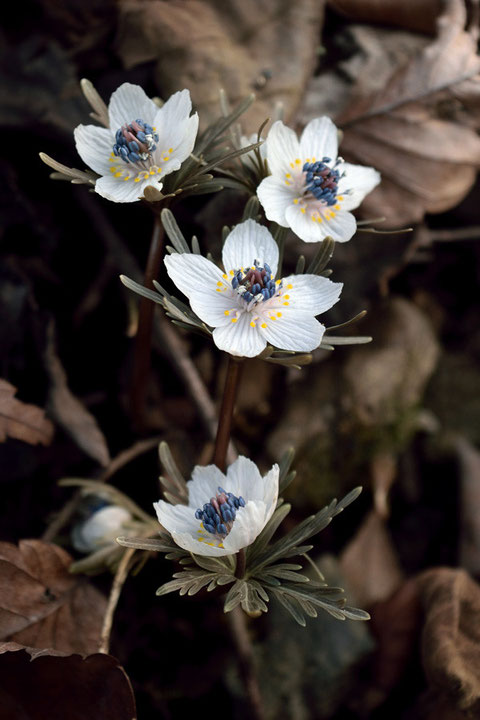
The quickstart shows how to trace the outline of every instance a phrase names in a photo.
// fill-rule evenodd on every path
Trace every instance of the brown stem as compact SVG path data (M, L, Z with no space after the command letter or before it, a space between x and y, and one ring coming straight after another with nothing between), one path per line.
M141 427L144 412L146 393L150 371L151 353L152 329L155 305L151 300L142 297L140 302L137 332L135 342L132 378L130 390L130 404L133 422ZM163 242L164 236L164 230L159 217L155 217L153 230L148 258L144 276L144 286L150 289L154 287L152 281L158 277L162 260L164 246Z
M233 415L236 397L243 364L243 359L236 359L228 355L227 371L222 401L220 409L213 461L222 472L225 472L226 466L226 457L230 439Z
M124 553L121 559L114 577L101 632L99 648L98 652L108 654L109 651L110 637L114 614L120 595L123 586L128 576L130 560L136 551L134 548L129 548Z
M245 551L242 547L236 554L236 564L235 575L238 579L242 579L244 577L246 568L246 555Z
M252 712L250 716L256 720L265 720L265 715L261 696L255 670L253 650L246 622L246 616L239 606L238 606L228 613L233 639L236 647L240 672L244 681Z

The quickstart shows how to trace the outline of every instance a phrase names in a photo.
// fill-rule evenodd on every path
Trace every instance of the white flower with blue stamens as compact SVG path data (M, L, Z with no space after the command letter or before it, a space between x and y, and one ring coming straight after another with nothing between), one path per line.
M198 129L198 114L190 115L192 107L189 90L174 93L160 109L145 93L141 87L125 82L112 94L108 108L110 128L106 128L90 125L79 125L74 132L77 152L87 165L102 176L96 182L94 190L107 199L116 202L133 202L140 199L149 184L158 190L163 188L162 178L181 167L181 163L192 153Z
M254 357L260 354L268 343L279 349L304 352L318 348L326 328L314 318L329 309L338 301L343 285L316 275L293 275L275 280L279 258L278 247L267 228L250 219L235 227L225 240L222 255L224 271L201 255L184 253L167 256L164 261L169 275L177 287L188 297L191 307L200 319L213 328L213 340L220 349L237 356Z
M280 121L275 122L269 132L266 143L267 160L271 176L263 180L257 188L257 195L265 211L266 217L284 227L288 227L305 242L319 242L328 236L339 242L349 241L356 230L356 219L349 211L359 206L363 199L380 181L380 174L372 168L346 163L341 157L337 157L338 148L337 129L328 116L311 120L305 128L299 141L295 132Z
M233 554L246 547L254 541L263 529L275 510L278 498L279 466L275 464L263 478L256 465L250 460L240 456L227 470L226 475L214 465L195 467L190 481L187 482L188 494L188 505L172 505L162 500L154 504L160 524L170 533L174 541L182 548L197 555L220 556Z

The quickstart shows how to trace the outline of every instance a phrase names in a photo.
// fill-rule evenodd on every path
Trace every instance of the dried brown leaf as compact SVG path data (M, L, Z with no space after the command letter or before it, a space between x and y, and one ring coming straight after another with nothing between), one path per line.
M40 443L48 446L52 440L54 432L54 426L46 417L42 409L34 405L24 403L13 397L18 390L5 380L0 379L0 442L4 442L8 436L34 445Z
M40 648L51 648L68 653L76 652L87 654L97 649L107 600L96 589L85 581L68 573L72 559L67 552L55 545L36 540L22 540L18 547L8 543L0 543L0 639L12 640L20 644Z
M48 330L47 344L45 352L45 365L51 381L49 392L49 406L51 414L62 428L87 455L95 460L103 467L107 467L110 462L110 455L105 438L99 427L95 418L85 407L81 401L73 395L68 386L66 373L56 353L53 326L51 324Z
M330 6L350 19L361 22L376 23L398 27L417 32L434 33L435 21L442 8L442 0L424 0L420 3L416 0L374 0L328 0Z
M94 654L83 658L79 655L68 655L50 650L40 650L11 643L0 645L0 720L84 720L89 717L98 720L136 720L135 702L130 682L124 670L112 656L104 654Z
M225 88L232 104L255 92L258 100L246 115L245 131L254 132L266 118L271 116L275 101L284 103L286 118L291 118L300 102L308 80L314 70L324 3L316 0L298 0L294 3L287 3L282 0L231 0L227 3L210 0L121 0L117 46L118 52L127 69L151 60L157 60L157 81L166 94L189 87L202 124L211 122L218 114L219 103L218 96L219 88Z
M396 69L379 90L365 83L366 74L362 73L348 104L336 119L345 131L341 150L350 159L365 165L374 165L382 174L383 182L366 200L362 207L365 213L375 216L380 208L390 226L420 220L426 212L441 212L457 204L472 187L480 162L480 139L469 122L462 122L462 114L457 111L457 94L463 91L478 99L478 83L480 68L480 58L477 53L477 30L466 28L466 10L463 0L448 0L444 13L437 20L437 38Z
M422 637L422 658L425 671L430 683L441 695L445 694L455 707L472 712L472 717L478 717L480 712L480 624L478 620L480 616L480 587L463 569L437 568L423 573L416 579L425 613L425 619Z
M364 608L369 608L375 603L386 599L394 593L402 583L404 578L395 549L393 545L383 519L374 510L368 514L360 528L341 554L340 567L354 595L357 605Z

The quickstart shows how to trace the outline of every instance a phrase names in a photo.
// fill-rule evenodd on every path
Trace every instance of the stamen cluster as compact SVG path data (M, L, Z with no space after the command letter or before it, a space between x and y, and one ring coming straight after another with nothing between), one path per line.
M218 491L215 497L211 498L209 503L204 504L203 509L197 509L195 513L196 518L203 521L204 528L207 532L224 537L230 532L238 509L245 506L245 501L241 496L237 497L232 492L227 492L222 488L218 486Z
M338 159L333 169L326 164L332 161L330 157L323 157L323 160L312 163L308 162L304 163L303 170L306 174L306 189L312 193L316 199L323 201L326 205L331 206L335 205L337 201L338 183L341 174L334 168L339 162Z
M141 160L147 160L156 147L159 137L152 127L141 119L137 119L129 124L124 124L121 128L117 130L115 136L116 142L113 146L113 153L127 163L132 162L137 162Z
M265 263L263 267L259 265L259 260L254 260L254 266L250 267L248 271L240 270L236 270L231 282L232 287L241 297L244 302L248 305L254 301L253 304L265 301L271 298L278 292L279 286L276 285L271 268Z

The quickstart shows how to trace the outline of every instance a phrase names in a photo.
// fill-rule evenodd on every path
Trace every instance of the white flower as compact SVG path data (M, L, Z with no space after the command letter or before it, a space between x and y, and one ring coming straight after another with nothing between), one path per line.
M198 117L196 113L190 117L191 103L189 91L185 90L176 93L160 108L147 96L141 87L125 82L112 94L108 108L110 128L106 128L90 125L77 127L74 132L77 151L87 165L102 176L96 181L95 190L104 197L115 202L133 202L139 200L148 184L161 191L163 185L162 180L165 175L180 168L181 164L190 154L193 148L198 128Z
M74 546L78 551L86 553L93 552L106 545L114 543L116 537L122 534L128 534L124 526L133 519L129 511L122 507L113 505L109 505L98 510L85 521L75 526L72 533L72 541Z
M259 355L269 343L278 348L285 350L309 352L320 344L325 328L315 319L315 315L326 311L338 301L343 285L315 275L291 275L275 282L279 255L277 245L266 228L251 219L236 226L226 239L222 254L224 273L212 262L197 254L172 254L164 260L169 275L178 288L187 296L193 310L205 323L214 328L213 339L217 347L233 355L251 357Z
M278 121L273 124L267 137L267 159L271 176L262 181L257 190L258 197L265 210L266 217L284 227L290 227L304 242L318 242L329 236L339 242L348 241L356 231L356 218L348 211L358 207L364 198L380 181L380 174L372 168L347 163L337 155L338 142L336 126L327 116L311 120L305 128L299 142L294 131Z
M263 479L255 463L244 457L239 457L227 470L226 476L214 465L195 467L191 479L187 484L189 495L188 505L172 505L162 500L154 504L159 521L180 547L199 555L219 556L236 553L253 542L263 529L275 510L278 497L279 467L275 464Z

